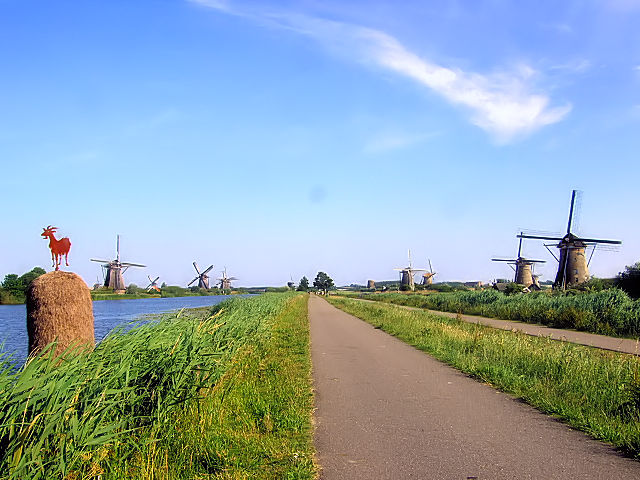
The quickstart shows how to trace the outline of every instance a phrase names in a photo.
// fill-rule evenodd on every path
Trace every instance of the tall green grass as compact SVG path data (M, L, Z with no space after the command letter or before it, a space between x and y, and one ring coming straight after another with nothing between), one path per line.
M553 415L601 440L611 443L629 455L640 459L640 358L513 332L507 332L420 311L411 311L393 306L330 296L329 301L343 310L356 316L480 380L489 383L524 400L542 411Z
M295 303L303 301L283 294L246 299L234 299L208 310L200 309L197 317L183 311L128 330L112 333L91 352L68 356L62 360L52 359L49 350L29 361L19 372L10 371L8 362L0 360L0 478L22 479L77 478L158 478L194 478L199 475L224 476L223 456L206 445L189 452L191 462L183 466L185 445L200 445L199 414L224 420L224 414L211 399L224 393L235 364L272 339L278 318ZM307 313L298 309L293 317L304 323ZM268 466L270 458L250 459ZM312 470L310 459L305 466ZM305 420L309 424L310 409Z
M640 300L633 300L624 291L617 289L611 289L594 292L577 293L572 292L564 293L540 291L523 294L506 295L491 288L479 291L462 291L430 294L426 295L390 293L378 294L361 294L360 298L435 310L476 315L542 324L558 328L569 328L608 335L640 337Z

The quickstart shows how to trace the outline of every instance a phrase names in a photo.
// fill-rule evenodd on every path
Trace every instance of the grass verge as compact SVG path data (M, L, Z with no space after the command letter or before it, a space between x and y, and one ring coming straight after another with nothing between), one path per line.
M312 402L306 295L266 295L258 297L231 300L212 308L177 314L108 337L92 353L72 356L61 362L44 355L32 360L16 374L0 364L0 478L38 479L43 478L85 479L96 478L192 479L197 478L314 478L311 418Z
M460 313L541 324L558 328L567 328L613 336L640 337L640 300L634 300L620 289L614 288L595 292L577 292L573 291L561 292L544 291L507 295L492 289L486 289L479 291L463 291L423 294L384 293L368 294L343 293L342 295L402 305L455 313Z
M640 359L634 356L609 352L514 332L507 332L419 311L411 311L392 305L366 302L340 297L331 297L327 300L337 307L352 314L445 362L479 380L490 384L523 400L542 411L558 418L598 439L612 444L630 456L640 460Z

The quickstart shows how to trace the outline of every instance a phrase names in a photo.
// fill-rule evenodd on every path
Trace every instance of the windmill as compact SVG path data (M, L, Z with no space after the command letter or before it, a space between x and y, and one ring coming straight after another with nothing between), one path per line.
M148 278L150 282L149 284L146 288L146 290L154 290L158 292L160 292L160 288L157 285L157 281L158 281L160 277L158 275L153 281L150 276L149 274L148 277Z
M536 263L545 263L545 260L537 260L527 259L521 256L522 244L523 237L521 232L519 241L518 254L516 259L503 259L493 258L492 261L501 262L507 262L514 270L515 274L514 279L514 283L524 285L524 287L528 288L535 284L539 290L539 286L537 280L537 276L533 275L533 268Z
M598 244L618 245L623 242L616 240L605 240L579 237L571 232L574 215L574 209L577 191L573 189L571 200L567 232L563 237L530 235L522 234L518 235L519 238L526 238L557 241L559 242L556 246L560 251L559 258L555 256L548 247L551 245L544 245L558 262L558 270L554 284L554 288L565 288L574 286L589 280L588 266ZM588 246L593 247L589 261L586 260L585 251Z
M413 291L415 289L414 278L414 273L422 271L426 271L426 269L417 269L412 267L411 258L411 253L409 249L408 253L408 257L409 263L408 267L404 267L394 268L394 270L399 271L401 286L405 286L409 289Z
M198 288L209 289L209 276L206 274L214 268L214 265L210 265L207 269L202 272L201 273L196 263L194 260L193 265L198 275L186 286L188 287L192 284L198 279Z
M116 292L122 292L126 289L123 277L123 273L130 267L146 267L146 265L128 262L120 262L120 236L117 234L117 255L116 259L111 261L98 259L89 259L92 261L102 263L102 267L106 272L104 283L104 286L114 290Z
M219 281L219 288L223 290L230 290L231 288L231 281L236 280L238 279L235 277L227 277L226 266L223 271L222 277L218 279Z
M428 259L429 266L429 270L428 272L423 274L422 277L422 285L428 286L432 285L433 281L433 277L437 274L433 271L430 259Z

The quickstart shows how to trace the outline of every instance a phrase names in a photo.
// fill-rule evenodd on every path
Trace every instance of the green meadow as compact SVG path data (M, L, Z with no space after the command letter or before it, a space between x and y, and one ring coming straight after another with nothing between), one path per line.
M541 324L558 328L567 328L614 336L640 337L640 299L634 300L623 291L615 288L594 292L558 292L544 291L527 293L505 294L492 289L476 291L462 291L422 294L384 293L369 294L365 293L345 295L376 301L427 309L475 315Z

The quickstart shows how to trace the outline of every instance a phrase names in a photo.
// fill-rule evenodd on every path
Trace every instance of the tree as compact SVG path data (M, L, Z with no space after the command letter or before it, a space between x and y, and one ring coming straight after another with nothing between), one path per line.
M297 286L297 291L304 291L304 292L308 291L309 287L309 282L306 276L303 276L299 283L298 288Z
M7 291L13 295L21 295L24 291L23 287L22 282L21 283L17 274L8 274L4 276L4 280L1 285L3 289Z
M619 273L616 279L616 286L622 289L630 296L636 298L640 298L640 262L636 262L635 264L625 267L625 271Z
M46 273L44 269L40 267L34 267L31 271L24 274L17 279L23 284L25 290L29 286L31 282L40 276Z
M318 272L318 273L312 285L318 289L318 290L323 291L325 295L328 290L334 288L334 284L332 279L324 272Z

